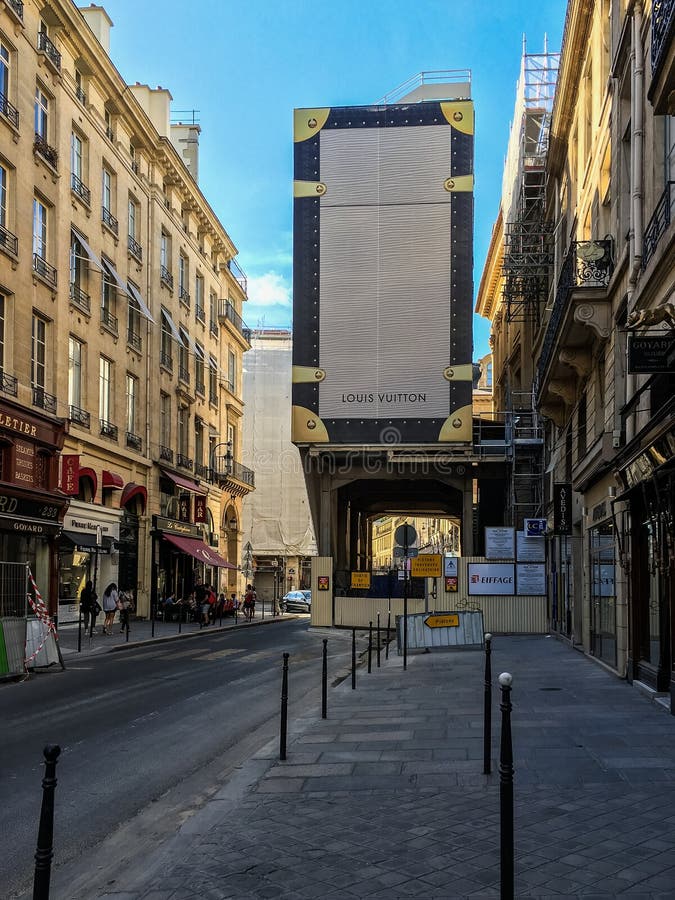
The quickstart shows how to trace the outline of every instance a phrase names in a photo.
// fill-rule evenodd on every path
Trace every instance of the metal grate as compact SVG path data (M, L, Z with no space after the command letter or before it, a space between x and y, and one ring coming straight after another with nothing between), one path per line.
M0 562L0 618L15 617L25 618L28 613L28 565L24 563Z

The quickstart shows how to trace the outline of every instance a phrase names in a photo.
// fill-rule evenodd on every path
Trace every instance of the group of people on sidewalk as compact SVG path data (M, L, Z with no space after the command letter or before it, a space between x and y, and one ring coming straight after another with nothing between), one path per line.
M90 636L96 633L96 619L101 612L105 615L103 628L101 633L105 635L112 635L113 626L116 613L119 612L120 620L120 633L124 632L129 626L130 616L134 608L132 593L125 590L118 590L117 583L111 582L106 588L99 603L97 594L94 589L92 581L87 582L80 595L80 611L83 619L85 632L89 630Z

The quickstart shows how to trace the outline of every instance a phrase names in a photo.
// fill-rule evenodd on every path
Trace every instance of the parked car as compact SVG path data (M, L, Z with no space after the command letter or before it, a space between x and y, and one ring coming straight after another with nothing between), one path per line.
M282 599L280 605L283 612L311 612L311 591L307 590L295 590L287 593Z

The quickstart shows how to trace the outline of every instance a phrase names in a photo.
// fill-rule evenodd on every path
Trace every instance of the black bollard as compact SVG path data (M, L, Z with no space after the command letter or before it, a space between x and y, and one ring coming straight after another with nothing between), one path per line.
M323 651L322 674L322 718L327 719L327 639L323 639Z
M376 651L377 667L379 668L381 665L381 646L380 617L380 613L378 610L377 615L376 638Z
M131 611L127 610L127 615L125 625L126 638L125 639L126 642L129 642L130 626L130 612Z
M356 687L356 630L354 627L352 630L352 689L354 690Z
M512 677L509 673L503 673L498 677L501 690L501 732L499 772L500 776L500 838L501 900L514 900L514 818L513 795L513 761L511 727L511 713L512 707L510 698Z
M491 774L491 663L491 641L492 635L489 633L485 633L485 663L484 686L484 763L483 774Z
M288 694L288 667L289 653L284 651L283 656L282 685L281 698L280 746L280 760L286 760L287 726Z
M390 607L388 611L387 628L387 634L385 652L385 659L388 659L389 653L390 633L391 611Z
M372 638L373 624L371 620L369 623L368 650L368 665L367 670L369 674L372 672Z
M178 633L181 634L182 632L182 628L183 610L182 605L178 605ZM201 617L200 619L200 630L201 628Z
M81 652L81 646L82 624L82 615L81 602L78 606L78 653Z
M57 780L55 774L56 764L61 751L59 745L46 745L43 751L45 762L45 775L42 781L43 793L36 853L35 854L35 868L33 894L33 900L49 900L51 862L53 857L53 837L54 797Z

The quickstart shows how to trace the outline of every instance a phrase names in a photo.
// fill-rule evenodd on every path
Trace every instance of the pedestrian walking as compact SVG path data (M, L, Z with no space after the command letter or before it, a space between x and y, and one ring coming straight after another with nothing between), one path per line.
M95 608L97 599L97 595L93 588L93 584L89 579L86 583L80 594L80 607L83 618L84 628L85 633L89 629L90 623L90 617L93 621L91 626L93 631L93 622L95 622L96 614Z
M243 604L245 619L251 620L255 615L255 603L257 598L255 590L251 584L247 585Z
M102 599L102 605L105 616L103 634L112 635L112 628L115 616L118 606L118 591L116 583L111 582L105 590Z
M120 633L124 633L128 626L129 625L130 615L133 610L133 598L130 591L121 591L119 594L118 603L118 607L120 614Z
M208 596L209 590L206 585L199 581L195 585L194 591L197 613L199 615L200 627L209 626L209 614L210 606L208 602Z

